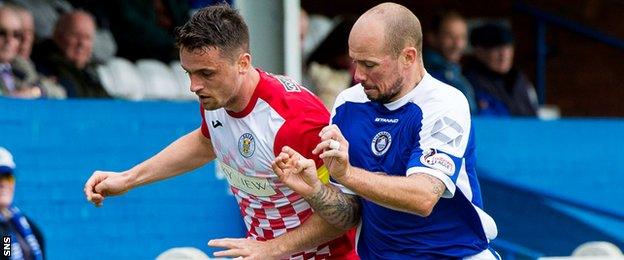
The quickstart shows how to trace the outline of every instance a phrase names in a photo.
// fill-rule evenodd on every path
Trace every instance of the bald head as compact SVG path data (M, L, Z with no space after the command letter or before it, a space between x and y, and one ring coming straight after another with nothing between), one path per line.
M78 10L63 15L59 19L56 24L53 37L57 45L63 52L66 58L76 65L80 69L84 68L91 58L93 43L96 27L94 18L88 13L84 11Z
M385 49L395 56L398 56L405 47L415 47L420 55L422 48L422 31L420 23L417 17L408 9L401 5L393 3L382 3L370 9L361 16L354 25L351 33L363 33L367 32L372 35L370 29L376 27L382 30L384 37Z

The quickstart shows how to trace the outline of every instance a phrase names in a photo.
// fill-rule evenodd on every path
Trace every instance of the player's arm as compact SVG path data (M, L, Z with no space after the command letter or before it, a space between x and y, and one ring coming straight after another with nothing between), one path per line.
M324 167L317 173L315 162L305 158L289 147L284 147L271 166L282 182L305 198L316 211L301 225L295 229L271 240L263 242L247 239L217 239L209 241L209 246L218 247L224 247L228 249L213 254L218 257L245 257L245 259L265 259L282 258L312 248L339 237L359 221L359 206L356 199L350 200L345 196L341 196L342 193L330 184L323 184L317 175L323 175ZM348 224L337 225L334 223L328 223L335 218ZM319 210L325 213L325 215L318 214Z
M246 238L234 238L214 239L208 242L208 246L227 248L227 249L213 253L217 257L244 257L244 259L278 259L285 258L295 253L310 249L343 235L345 231L337 229L323 220L320 216L313 214L301 225L297 228L271 240L265 241L258 241Z
M179 138L153 157L145 161L126 171L120 173L97 171L92 175L85 185L84 191L87 199L97 205L100 205L106 196L109 196L122 194L133 188L160 180L176 176L199 167L214 159L215 155L213 149L210 139L203 135L199 128Z
M330 125L322 130L320 135L323 141L315 148L314 153L320 154L324 161L329 161L328 168L331 175L336 181L353 192L367 199L386 207L423 216L428 216L446 189L445 184L439 179L430 175L415 173L408 176L390 176L384 173L373 173L350 165L348 154L348 143L335 125ZM338 142L339 144L331 145L332 142Z
M200 167L204 165L215 158L215 154L210 139L205 137L199 128L179 138L153 157L139 164L122 174L127 176L129 187L132 188L182 174Z
M340 177L335 177L336 180L347 188L359 195L371 201L389 208L396 210L410 213L425 217L431 213L434 207L441 197L446 188L445 184L439 179L428 174L420 173L415 173L406 177L404 176L390 176L383 173L373 173L356 167L350 166L346 174Z
M337 229L345 231L353 227L359 222L360 212L360 206L357 197L354 195L342 193L338 188L328 182L328 180L323 182L323 177L317 177L315 163L312 159L307 159L291 148L286 145L275 159L272 166L281 181L299 194L306 200L319 216ZM323 176L327 170L326 166L322 166L318 172L318 176Z

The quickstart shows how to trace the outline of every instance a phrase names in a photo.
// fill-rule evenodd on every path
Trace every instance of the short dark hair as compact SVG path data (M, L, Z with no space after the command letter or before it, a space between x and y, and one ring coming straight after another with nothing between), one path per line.
M458 12L454 10L446 10L435 13L431 21L431 31L436 34L439 33L442 26L446 21L453 20L457 20L464 21L465 24L465 18Z
M248 28L243 18L238 12L227 4L220 4L214 6L206 7L201 9L188 20L183 26L176 28L176 44L178 48L184 48L188 50L195 50L211 48L218 48L223 56L232 58L241 50L245 52L249 52L249 35Z

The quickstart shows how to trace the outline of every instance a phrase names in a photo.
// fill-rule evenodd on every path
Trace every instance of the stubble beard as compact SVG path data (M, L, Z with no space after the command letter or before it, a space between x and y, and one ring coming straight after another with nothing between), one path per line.
M378 96L376 98L371 96L367 94L367 98L372 101L377 103L384 104L394 101L395 97L397 97L401 91L404 79L402 76L400 78L399 76L391 86L388 92L389 93L381 93L381 90Z

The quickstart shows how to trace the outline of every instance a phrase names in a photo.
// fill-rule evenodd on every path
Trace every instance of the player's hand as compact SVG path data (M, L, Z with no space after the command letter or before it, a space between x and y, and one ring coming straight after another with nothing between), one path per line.
M287 146L284 146L281 153L273 160L272 165L273 170L278 176L282 182L303 197L307 197L319 190L323 184L318 178L315 162L311 159L307 159L293 149Z
M104 199L108 196L113 196L122 194L128 191L127 178L125 175L115 172L95 171L85 184L84 190L87 200L91 202L98 207L102 205Z
M230 238L224 238L222 239L213 239L208 242L208 246L226 248L226 250L218 251L214 253L214 257L231 257L235 259L251 260L260 259L279 259L286 256L279 255L279 251L276 245L272 245L269 241L258 241L247 238L240 238L236 239Z
M344 137L339 129L336 125L330 125L325 127L320 131L319 136L321 137L321 141L312 152L315 154L321 154L318 156L322 159L330 174L335 180L340 181L345 176L346 176L350 167L348 150L349 152L349 143Z

